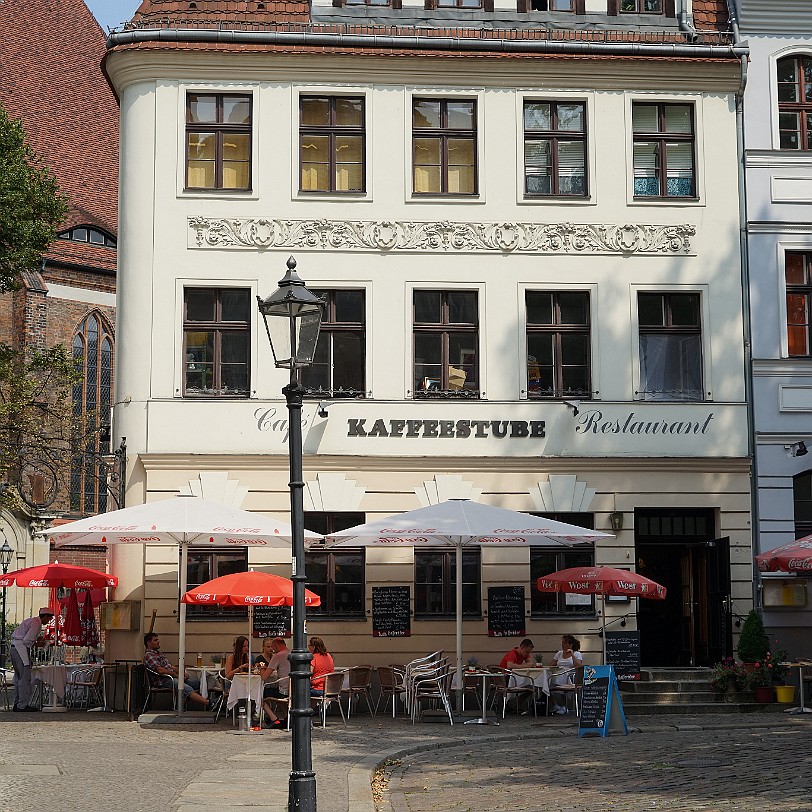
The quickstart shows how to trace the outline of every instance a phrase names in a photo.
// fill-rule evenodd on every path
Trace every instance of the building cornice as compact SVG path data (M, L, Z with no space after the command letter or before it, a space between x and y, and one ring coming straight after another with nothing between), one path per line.
M753 361L753 377L812 377L812 361L808 358L788 359L757 359Z
M747 228L748 233L757 234L773 234L780 233L803 234L808 235L812 234L812 224L808 221L798 222L794 222L778 220L772 220L768 221L748 221Z
M804 151L778 150L745 150L745 165L749 168L773 168L777 169L794 168L812 168L812 152Z
M695 233L695 227L687 224L670 225L483 222L455 222L297 220L262 218L216 218L195 216L188 218L188 247L197 249L228 248L263 249L272 248L305 249L448 252L477 252L569 254L676 254L691 255L690 239Z

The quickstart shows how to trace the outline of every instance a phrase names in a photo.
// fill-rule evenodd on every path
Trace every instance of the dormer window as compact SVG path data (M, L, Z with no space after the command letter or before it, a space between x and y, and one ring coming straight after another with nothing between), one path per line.
M95 245L116 249L117 245L116 238L108 233L87 225L80 225L67 230L58 234L58 238L75 242L88 243Z

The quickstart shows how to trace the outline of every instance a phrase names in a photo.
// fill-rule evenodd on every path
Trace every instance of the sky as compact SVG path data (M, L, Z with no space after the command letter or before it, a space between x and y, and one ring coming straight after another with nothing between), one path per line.
M140 4L140 0L84 0L100 24L105 34L108 28L117 28L124 22L129 20Z

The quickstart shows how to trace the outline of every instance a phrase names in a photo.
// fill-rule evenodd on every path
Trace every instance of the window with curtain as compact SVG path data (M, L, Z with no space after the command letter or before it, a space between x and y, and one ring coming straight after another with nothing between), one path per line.
M91 313L79 324L72 341L72 355L82 378L72 386L72 403L74 415L85 422L92 418L97 427L109 425L113 379L114 340L111 327L99 313ZM110 453L109 432L94 433L83 448L77 448L71 465L70 488L70 508L73 513L94 514L107 511L107 469L100 456Z
M795 535L796 539L812 534L812 472L808 471L793 477L793 492Z
M365 114L364 99L360 97L326 96L301 96L299 101L300 107L300 190L304 192L334 192L360 193L365 191Z
M456 613L456 550L435 549L430 551L426 550L415 550L415 584L414 609L415 617L454 617ZM479 617L481 613L481 603L480 550L476 548L463 550L462 571L463 616Z
M187 557L187 592L215 578L248 570L248 553L246 547L203 549L189 547ZM187 620L204 620L219 619L224 620L247 619L247 608L212 605L196 605L188 604L186 610Z
M663 0L620 0L620 4L619 11L626 13L663 13L664 8L663 4Z
M529 398L591 398L590 296L587 292L565 292L527 291L525 295L526 306L527 354L527 393Z
M523 111L524 123L525 193L526 197L567 196L585 196L587 192L586 179L586 113L585 104L581 102L543 101L525 101Z
M252 100L250 95L203 93L188 93L186 101L186 188L190 190L232 190L245 191L251 189L251 152Z
M812 253L796 252L786 252L785 257L785 270L788 352L789 356L806 357L812 355L812 343L810 333L810 311L812 303Z
M414 352L413 393L415 398L435 397L477 397L479 391L478 366L478 295L476 291L462 291L418 290L413 292L413 330Z
M183 393L185 397L249 397L250 293L248 289L186 288L184 292Z
M779 139L779 148L783 150L812 150L812 56L799 55L784 58L777 62L777 84Z
M634 172L634 197L696 197L696 182L694 166L694 135L693 106L688 104L647 103L634 102L632 107Z
M356 289L312 290L317 296L324 298L326 304L317 345L312 364L301 369L301 383L308 390L306 397L322 398L365 397L365 291Z
M306 553L307 588L319 595L321 599L321 606L307 609L309 615L328 617L365 618L365 549L347 549L337 548L328 550L311 548ZM309 512L305 513L304 522L306 529L324 536L364 523L366 515L362 512L344 511Z
M700 293L638 293L638 295L639 348L640 370L640 390L636 394L643 400L678 401L703 401L702 364L702 342L700 318Z
M477 139L477 118L476 101L468 100L425 98L414 98L413 103L413 191L415 195L473 195L477 193L477 170L476 161Z

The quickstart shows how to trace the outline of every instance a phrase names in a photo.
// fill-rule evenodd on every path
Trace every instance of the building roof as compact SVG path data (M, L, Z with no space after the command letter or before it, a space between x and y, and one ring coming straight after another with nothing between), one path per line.
M0 100L13 118L22 118L31 147L42 155L70 199L71 209L64 227L87 223L116 235L118 194L118 108L116 99L99 66L105 53L105 36L83 0L2 0L0 8Z

